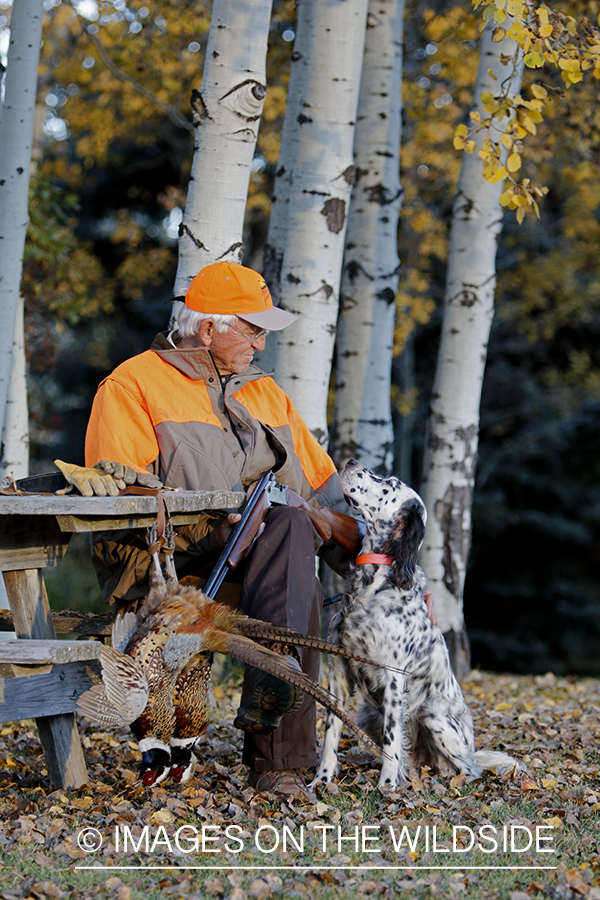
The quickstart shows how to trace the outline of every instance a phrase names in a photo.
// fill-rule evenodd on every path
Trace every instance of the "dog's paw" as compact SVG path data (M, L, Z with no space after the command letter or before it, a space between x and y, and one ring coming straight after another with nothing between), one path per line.
M396 778L384 777L383 773L379 780L378 784L378 788L380 792L384 794L394 792L398 790L402 786L402 782Z
M326 770L322 772L318 771L309 786L309 790L314 790L315 786L320 785L329 784L332 782L335 772L327 772Z

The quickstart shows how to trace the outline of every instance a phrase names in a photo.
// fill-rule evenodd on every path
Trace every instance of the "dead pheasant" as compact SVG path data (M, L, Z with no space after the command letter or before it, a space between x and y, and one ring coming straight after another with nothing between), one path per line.
M328 693L300 670L295 658L274 652L256 641L277 641L294 646L305 647L372 665L377 664L321 639L300 634L291 629L249 618L209 598L196 588L179 585L172 562L172 530L169 521L163 527L165 537L157 539L156 526L150 531L148 540L154 563L150 591L140 612L117 618L113 627L112 647L104 646L101 651L102 681L78 700L78 710L91 720L113 725L130 725L142 752L141 779L148 786L158 784L171 774L176 783L185 781L191 776L195 763L194 746L207 727L207 695L210 678L209 653L224 653L272 674L309 694L337 715L373 749L380 749L336 705ZM163 576L158 555L162 547L166 554L167 581Z

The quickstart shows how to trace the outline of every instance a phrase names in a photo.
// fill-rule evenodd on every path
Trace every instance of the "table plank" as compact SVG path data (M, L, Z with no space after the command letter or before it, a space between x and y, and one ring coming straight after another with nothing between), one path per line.
M0 516L12 515L33 516L42 515L116 517L134 517L142 515L156 516L158 505L157 495L128 495L116 497L84 497L78 494L61 496L41 494L22 494L20 495L0 495ZM163 491L163 495L170 513L197 513L202 511L238 509L243 503L246 496L243 492L222 491L202 492L176 491Z
M0 663L8 663L26 666L54 663L63 664L83 660L97 659L100 655L102 644L97 641L38 640L17 640L1 641L0 646Z
M0 677L0 722L15 721L32 718L36 718L41 740L45 750L45 736L49 737L49 745L54 747L54 753L50 753L50 763L46 753L46 761L53 784L57 787L66 787L65 782L77 786L72 779L78 777L77 771L73 776L72 751L73 742L79 743L77 730L73 731L68 720L73 720L78 698L98 680L89 663L82 661L43 667L14 667L8 676ZM3 673L12 668L7 665L0 665ZM50 720L60 716L60 721L54 723ZM58 743L54 738L58 733Z

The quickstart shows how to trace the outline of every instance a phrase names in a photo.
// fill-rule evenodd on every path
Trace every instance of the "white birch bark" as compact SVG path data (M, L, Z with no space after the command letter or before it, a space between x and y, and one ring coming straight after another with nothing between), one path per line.
M489 335L494 312L495 270L498 237L502 226L502 211L499 200L503 187L502 182L492 185L482 178L479 154L464 155L453 211L442 334L433 389L421 491L430 515L420 562L426 573L433 596L438 620L447 640L457 675L469 667L468 647L464 633L462 600L467 560L471 541L471 508L477 458L480 402ZM479 97L486 91L495 93L510 71L499 61L502 53L512 56L516 47L509 39L494 44L491 39L492 29L487 25L482 37L481 54L473 106L485 116ZM511 95L520 89L521 71L512 78ZM480 135L477 148L484 138Z
M302 113L308 67L310 62L310 31L312 8L312 0L296 0L296 28L280 147L271 201L268 235L264 246L262 273L269 288L275 305L279 305L281 297L280 285L283 256L286 243L290 197L294 174L294 160L300 123L299 118ZM256 363L267 372L275 371L277 363L277 334L267 338L265 351L255 354Z
M393 460L393 433L391 417L390 394L395 302L400 264L397 249L397 230L401 201L399 158L401 126L401 80L404 0L370 0L369 5L354 153L357 176L349 210L338 322L336 397L332 454L339 468L352 456L377 473L386 476L390 474Z
M38 67L41 43L43 8L43 0L15 0L12 12L4 101L0 110L0 318L2 325L0 332L0 435L4 432L7 400L12 364L15 324L20 293L24 245L28 223L28 196Z
M185 212L180 228L179 261L175 284L175 296L184 295L191 281L203 266L221 260L240 262L243 254L242 232L249 180L260 118L266 94L266 71L265 66L272 0L244 0L243 4L228 0L214 0L201 90L192 92L192 107L196 138Z
M367 7L367 0L310 0L306 78L298 124L290 154L291 177L287 235L282 257L280 288L280 305L300 315L300 319L280 334L276 373L277 381L290 396L314 435L324 444L327 440L326 404L338 310L338 300L348 204L355 175L353 160L353 143L361 74Z
M15 323L12 362L1 446L2 450L0 462L0 480L6 476L12 476L15 480L27 476L29 469L29 430L24 337L23 295L19 297Z

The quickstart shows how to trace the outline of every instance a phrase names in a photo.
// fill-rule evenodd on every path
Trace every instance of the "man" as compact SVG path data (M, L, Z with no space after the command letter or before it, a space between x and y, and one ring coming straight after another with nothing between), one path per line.
M345 506L334 464L274 380L252 365L254 351L264 349L267 333L290 326L297 317L274 306L261 275L241 265L223 262L206 266L191 282L175 333L157 336L150 350L121 364L98 388L86 436L86 465L93 466L101 460L115 460L136 470L152 472L167 486L195 490L242 490L256 482L263 471L273 470L277 479L317 506ZM244 564L240 609L250 616L319 636L322 592L315 574L316 555L330 553L303 510L280 507L268 511L263 532L256 540ZM290 686L255 669L247 669L236 725L246 731L243 760L250 768L249 782L255 789L308 796L300 769L316 764L315 703ZM150 559L141 537L131 532L97 534L94 546L94 560L104 598L122 610L135 607L147 591ZM197 566L214 561L238 515L218 519L208 516L198 525L177 528L176 546L178 570L192 559ZM319 655L303 649L297 656L305 673L318 680Z

